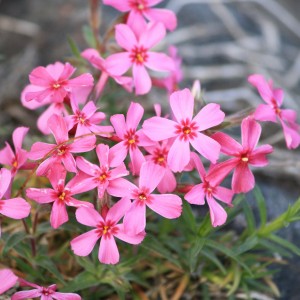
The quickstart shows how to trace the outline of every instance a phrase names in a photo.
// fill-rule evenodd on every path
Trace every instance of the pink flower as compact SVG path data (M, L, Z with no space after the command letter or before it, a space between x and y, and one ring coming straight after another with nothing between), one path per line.
M27 217L30 213L31 206L22 198L18 197L19 198L14 198L5 200L0 200L0 214L1 214L13 219L22 219ZM7 194L7 191L10 187L11 182L12 178L11 172L8 170L4 168L0 169L0 199L2 199L5 194Z
M124 163L118 164L116 165L112 160L111 153L108 146L103 144L99 144L96 148L96 152L100 163L100 166L91 163L82 157L77 157L77 167L86 174L89 176L81 182L85 185L91 190L97 186L98 192L98 198L102 199L106 190L110 195L110 189L111 185L118 186L122 186L122 181L125 179L119 178L129 174Z
M146 137L141 130L137 130L138 125L143 116L144 110L140 104L132 102L129 108L125 119L124 115L120 114L114 115L110 118L110 120L116 132L117 137L122 140L121 142L112 147L110 151L111 158L115 163L117 165L123 162L129 152L130 157L132 165L132 171L134 175L138 174L141 166L145 159L141 151L138 147L141 146L148 146L153 145L153 141Z
M76 176L66 184L65 183L66 171L59 162L51 170L48 174L49 179L53 188L41 188L43 189L35 188L27 188L26 193L27 197L41 204L48 203L53 203L50 219L51 226L56 229L69 220L67 211L65 206L78 207L94 207L91 203L84 201L80 201L72 197L76 194L85 192L87 190L82 177L80 174Z
M90 254L99 238L100 240L100 246L98 256L100 262L107 264L115 264L119 262L119 252L114 237L115 237L131 244L140 244L144 238L145 234L144 232L140 232L139 234L130 236L125 232L123 224L117 224L129 208L131 203L128 198L123 198L110 208L106 216L101 216L94 208L79 208L76 212L76 218L78 222L87 226L94 227L96 228L77 237L71 241L71 247L75 254L81 256L86 256Z
M286 144L289 149L294 149L298 147L300 143L300 126L296 123L297 115L296 111L289 109L284 109L280 108L282 104L284 95L282 89L277 89L273 88L273 84L271 80L268 83L263 76L258 74L255 74L248 77L248 82L258 89L258 91L263 100L267 103L267 105L263 104L259 105L256 110L254 114L254 119L261 121L267 121L276 122L278 118L283 128Z
M165 170L164 175L158 185L157 188L160 193L164 193L173 192L176 188L177 184L175 176L171 170L167 162L167 158L172 141L170 140L166 140L160 143L159 142L155 143L155 145L147 147L144 147L149 154L150 155L145 156L146 160L158 165L164 168Z
M76 101L71 98L71 106L74 114L69 116L65 117L65 119L68 125L68 129L70 130L74 127L76 128L76 132L75 137L76 137L93 132L94 133L101 136L108 136L114 131L112 126L102 126L98 125L101 121L105 119L105 114L102 112L97 112L97 109L94 103L90 101L84 106L82 110L80 110Z
M207 177L213 169L213 166L207 174L206 174L205 170L200 158L194 153L192 153L192 158L200 177L202 183L196 185L186 194L184 198L191 204L204 205L206 200L209 207L211 222L214 227L222 225L226 222L227 214L223 207L215 200L215 198L231 206L232 196L233 198L234 193L229 189L219 186L223 180L226 175L220 173L214 173L214 183L212 184L206 179Z
M145 22L143 16L149 20L153 22L162 22L166 28L172 31L176 28L177 24L177 19L175 14L171 11L166 9L161 9L153 8L151 7L163 1L161 0L121 0L123 1L115 0L103 0L104 4L112 6L121 12L125 12L129 11L129 15L127 21L128 25L133 26L138 29L138 28L142 28Z
M126 90L129 92L132 92L133 83L132 82L132 78L127 76L117 76L112 74L107 70L106 63L105 59L102 58L97 50L90 48L85 50L81 53L81 56L87 60L97 69L101 70L102 72L101 76L97 84L96 85L96 98L98 98L104 88L108 78L111 77Z
M71 144L69 141L67 126L66 122L63 117L57 115L53 115L48 121L48 125L54 137L57 144L51 144L40 142L36 142L32 147L28 156L31 160L38 160L42 158L46 158L39 166L36 171L36 174L39 176L45 175L50 168L57 162L62 162L68 172L77 172L75 160L72 153L76 153L85 152L92 150L95 146L95 136L87 136L80 138L75 139Z
M0 271L0 283L1 281L0 290L0 295L4 293L15 285L18 280L18 277L14 275L14 273L9 269L3 269L1 270Z
M119 192L118 185L114 191L112 187L112 193L117 196L121 197L124 196L134 200L128 212L125 213L124 222L125 230L130 234L137 234L140 232L144 231L146 224L146 206L165 218L172 219L177 218L181 215L182 207L181 208L182 202L179 196L171 194L154 194L152 193L162 179L165 171L162 167L151 162L145 162L141 167L138 187L128 181L124 182L123 190Z
M27 151L23 149L22 150L22 146L23 140L29 129L30 128L23 127L19 127L14 130L12 138L13 140L14 150L16 151L13 151L11 147L7 142L5 147L1 150L0 151L0 163L11 167L11 172L13 177L14 177L17 171L25 165L27 158Z
M140 95L148 93L151 88L151 79L145 67L146 67L152 70L164 72L172 71L174 68L174 63L172 59L163 53L159 53L148 51L163 39L166 33L165 29L162 23L149 23L138 39L136 37L133 31L128 25L122 24L116 25L115 29L116 31L116 42L127 51L113 54L106 59L106 67L109 73L119 76L122 75L132 67L133 78L136 94Z
M143 125L144 132L148 137L154 141L159 141L171 138L176 138L170 149L168 156L168 163L173 172L181 172L190 161L190 143L202 155L208 159L214 164L219 157L220 145L214 140L201 132L222 123L225 115L220 109L218 104L211 103L202 108L198 114L193 119L194 99L191 93L188 89L186 89L173 93L170 97L170 104L175 120L171 120L159 117L153 117L145 121Z
M60 300L80 300L81 298L78 294L70 293L64 293L56 292L57 286L54 284L47 287L43 287L33 283L26 281L22 279L19 279L21 287L22 286L26 286L34 288L35 289L29 290L16 292L11 298L11 300L19 300L24 299L35 298L40 297L41 300L53 300L51 299Z
M84 103L93 86L93 79L92 75L86 73L72 79L69 79L75 71L75 68L68 63L64 64L60 62L56 62L55 64L51 64L45 67L38 67L33 70L29 76L31 84L25 87L21 96L22 104L26 107L33 110L45 105L50 104L49 108L38 118L38 128L45 134L49 134L50 132L47 126L47 121L53 114L64 115L68 115L67 111L64 106L64 103L68 103L71 96L76 95L76 98L79 103Z
M235 169L233 174L232 183L232 188L235 193L245 193L254 188L255 182L254 176L249 167L249 165L260 167L266 166L268 163L266 155L272 152L273 148L269 145L263 145L256 148L259 139L261 134L261 127L252 117L247 117L242 122L241 128L242 134L242 145L229 136L221 132L214 134L213 137L221 146L221 152L234 157L234 158L228 160L216 165L206 178L214 186L218 181L219 176L224 177L231 172L231 170Z
M178 56L178 52L176 47L174 46L170 46L168 50L170 56L173 60L174 62L175 68L167 77L158 79L153 79L152 81L153 85L166 89L169 94L170 94L178 90L178 83L182 81L183 77L183 73L181 67L182 60L180 56Z

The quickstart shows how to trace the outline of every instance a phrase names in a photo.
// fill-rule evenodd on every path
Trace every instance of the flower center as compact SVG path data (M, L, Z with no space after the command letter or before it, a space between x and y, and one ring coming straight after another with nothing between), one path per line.
M47 289L49 288L43 288L42 293L43 295L48 296L54 293L52 292L54 291Z
M138 65L142 65L143 63L147 61L148 58L147 49L141 46L142 47L135 47L133 48L131 53L130 56L132 62L138 64Z
M108 176L106 173L102 173L99 177L99 181L103 183L104 182L105 182Z
M136 136L136 131L132 129L129 129L124 136L124 138L127 148L135 149L136 148L138 143L139 143L139 139L137 135Z
M97 228L97 233L99 236L99 237L103 236L105 238L110 237L112 235L116 234L118 232L118 228L115 225L115 223L109 220L108 221L102 222L101 222L96 226Z
M58 83L54 83L53 86L54 89L58 89L62 86Z
M16 168L18 167L18 161L15 159L12 164L13 167Z
M146 197L145 193L141 193L138 195L138 199L141 201L143 201L147 200L147 195Z
M169 151L165 148L162 149L158 148L157 150L156 148L153 154L153 158L152 158L155 164L157 164L161 166L166 167L166 163L168 152Z
M180 139L186 141L190 139L194 139L197 135L196 129L197 131L198 127L195 122L192 122L188 119L181 121L179 125L178 123L175 128L176 128L176 134L178 134Z
M65 145L60 146L57 150L57 155L59 156L63 156L65 153L67 149L67 146Z
M143 10L147 9L147 4L145 0L133 0L129 1L129 3L130 7L140 12L145 11Z
M249 158L248 153L245 153L241 155L241 161L245 163L248 163L249 162Z

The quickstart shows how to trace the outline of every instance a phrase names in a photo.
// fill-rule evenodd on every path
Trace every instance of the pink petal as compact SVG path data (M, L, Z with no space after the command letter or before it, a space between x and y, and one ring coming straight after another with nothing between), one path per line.
M243 119L241 126L242 134L242 143L243 147L252 150L256 147L257 144L261 134L261 127L253 118L249 117L246 117L248 118Z
M48 70L44 67L40 66L36 68L29 74L29 79L32 85L33 84L39 86L47 87L52 83L54 78L53 77L49 75Z
M146 206L144 202L138 201L137 200L132 203L131 208L127 212L124 217L124 224L125 232L129 235L136 235L140 233L141 232L143 232L146 226Z
M51 225L54 229L56 229L69 220L68 215L66 209L66 204L59 200L55 200L53 204L51 213L50 217L50 221Z
M80 256L86 256L90 254L95 246L96 242L99 240L99 236L97 232L97 229L95 229L82 234L75 238L70 242L72 251L77 255Z
M75 95L78 93L76 93L78 89L82 89L84 86L86 89L90 89L94 86L93 85L94 80L92 75L88 73L84 73L86 74L82 74L75 78L69 80L68 83L68 87L71 87L71 92L75 94Z
M221 132L218 132L214 134L213 133L212 138L216 141L221 145L221 152L226 154L228 155L235 156L239 155L239 153L243 151L243 147L236 141L228 135Z
M108 161L109 153L109 146L104 144L98 144L96 148L96 152L98 159L100 163L100 166L106 166L110 163Z
M53 299L62 300L81 300L81 298L78 294L72 293L65 293L55 292L55 293L51 295Z
M129 4L129 1L125 0L126 1L114 0L103 0L103 4L108 5L109 5L122 12L125 12L130 10L131 8Z
M88 152L95 148L96 137L93 135L90 136L82 137L75 140L69 147L70 152L75 153Z
M279 89L273 89L273 95L274 99L279 107L281 106L283 101L284 95L284 94L283 90L278 88Z
M34 160L38 160L44 157L48 154L54 149L56 145L52 144L45 143L41 142L37 142L33 144L29 153L28 154L29 159Z
M9 269L4 269L0 270L0 280L1 284L0 289L0 295L2 294L11 288L15 285L18 279L18 277L14 275L14 273Z
M96 227L99 222L104 222L103 218L101 216L94 208L81 207L76 210L76 220L80 223L84 225L92 227Z
M276 122L277 117L275 112L273 108L269 105L264 104L260 104L255 111L253 115L254 119L260 121L267 121Z
M221 147L220 144L210 137L207 136L201 133L198 133L198 136L193 139L190 140L190 142L195 149L203 156L209 160L213 163L216 163L219 157Z
M31 207L29 203L27 202L22 198L14 198L12 199L4 200L0 200L0 213L8 217L15 219L22 219L27 217L30 213Z
M223 225L226 221L227 217L227 214L223 207L216 201L211 197L207 197L207 202L209 206L211 222L213 227L219 226Z
M299 130L295 129L294 129L290 127L282 121L281 122L283 128L286 144L288 149L295 149L299 146L300 142L300 137Z
M219 186L214 189L214 191L213 196L219 200L229 205L231 205L232 199L234 194L233 191L227 188L221 187Z
M110 220L116 223L118 223L120 220L125 214L129 209L131 205L131 202L129 198L127 197L123 197L110 208L107 214L105 219L106 221Z
M65 63L62 71L57 80L60 81L64 81L69 79L75 71L76 69L69 63Z
M127 147L124 141L121 142L115 145L110 149L110 153L109 153L111 165L118 165L122 163L125 159L127 155L128 151Z
M101 241L100 242L100 246L98 256L100 262L107 264L115 264L119 262L119 252L114 238L112 237L102 237Z
M128 25L124 24L119 24L115 26L115 38L118 44L124 49L130 52L136 45L137 47L137 41L135 36L132 30Z
M190 145L188 141L181 140L180 138L176 138L176 139L170 149L168 155L167 160L168 164L173 172L181 172L189 162L190 160Z
M15 155L11 147L7 142L6 145L1 151L0 149L0 162L1 164L11 166L13 162L15 159Z
M36 201L37 202L42 204L46 203L50 203L56 200L57 198L56 192L52 189L48 188L44 188L40 189L36 188L28 188L26 191L26 196L31 199Z
M194 186L184 197L184 199L188 201L191 204L200 205L204 205L205 203L205 194L206 194L203 188L203 184L202 183Z
M118 238L127 243L136 245L141 243L143 240L145 236L145 232L140 232L139 234L135 235L128 235L124 228L124 226L123 224L119 224L116 226L118 229L118 231L114 236Z
M250 169L249 168L247 163L242 163L238 164L233 174L232 183L232 189L234 193L246 193L253 189L255 185L255 181L254 176Z
M248 77L248 82L255 87L256 87L260 95L265 102L269 104L272 104L273 96L273 92L269 84L263 76L259 74L253 74Z
M93 204L87 201L81 201L76 199L72 197L70 197L70 198L67 202L66 200L66 205L73 207L79 208L81 207L94 208Z
M2 198L7 191L11 183L11 177L12 179L11 173L10 171L4 168L0 169L0 199L2 199Z
M163 53L149 52L148 53L148 57L144 64L148 68L155 71L167 72L168 71L173 71L175 68L174 62L172 58Z
M131 9L128 15L127 21L127 25L129 25L132 30L137 37L140 37L142 33L146 30L147 26L147 23L144 17L139 11L132 9Z
M191 159L193 162L200 176L200 178L202 181L203 182L206 175L206 172L202 162L200 158L196 153L192 152L191 155Z
M126 117L122 114L117 114L112 116L111 115L110 121L112 124L116 132L116 134L119 138L124 139L124 134L127 128L125 118Z
M171 219L177 218L181 215L182 209L182 201L180 197L176 195L170 194L164 194L156 195L152 194L151 197L151 201L147 203L147 206L160 215L166 218Z
M162 179L165 173L165 169L162 167L150 161L151 162L145 162L142 166L140 172L139 185L140 189L146 188L149 189L149 193L150 193L156 188L158 184Z
M25 136L29 130L29 128L27 127L19 127L14 130L12 138L13 138L13 142L15 149L19 149L22 148L22 144Z
M177 123L171 120L165 118L157 117L152 117L152 118L145 120L143 124L143 130L146 135L151 139L154 141L159 141L167 139L176 136L176 129L175 127Z
M292 123L296 122L297 118L297 112L295 110L289 109L282 109L280 115L281 119L290 123Z
M56 162L54 167L50 169L47 175L47 176L50 181L51 184L54 189L57 189L59 185L60 185L64 186L65 184L66 173L67 173L65 169L61 164L59 161L57 164Z
M126 118L127 129L136 129L143 116L144 112L144 110L142 106L138 103L131 102L127 113Z
M108 194L109 194L116 197L120 197L131 196L132 192L137 189L137 187L129 181L123 178L118 178L116 179L110 182L110 183L107 189Z
M146 30L144 30L140 37L139 41L139 45L145 47L143 48L149 49L156 45L157 44L165 37L166 33L166 31L164 25L160 22L154 22L148 24Z
M32 290L22 291L16 292L13 296L12 294L11 300L15 300L28 299L39 297L41 296L41 292L37 289Z
M272 153L273 151L273 147L269 145L263 145L253 150L249 159L249 164L259 167L267 166L268 162L266 155Z
M95 176L99 171L100 173L100 168L97 166L91 163L81 156L76 158L76 164L78 168L79 169L85 173L91 176Z
M57 144L63 143L64 142L68 140L68 132L67 125L63 117L53 114L48 120L48 125L55 138Z
M180 122L187 119L191 121L192 120L194 105L194 99L189 89L183 89L185 90L178 91L171 94L170 99L170 104L173 114L177 121L178 122Z
M129 175L129 172L128 172L124 163L121 164L117 167L111 170L110 173L110 179L112 180Z
M165 171L165 173L159 184L158 184L157 188L160 193L169 193L173 192L176 188L177 185L176 178L172 171L168 168L166 168Z
M196 122L199 127L198 131L202 131L220 124L223 122L225 116L224 112L220 110L220 105L214 103L210 103L203 107L193 120L194 121Z
M132 62L130 57L130 53L128 52L120 52L122 53L118 53L110 55L106 60L106 66L107 70L110 74L119 76L124 74L124 73L128 71L128 69L132 66Z
M140 171L140 169L142 165L145 161L145 158L143 154L140 149L136 147L137 148L131 148L129 149L129 153L131 161L131 169L132 175L138 175Z
M135 89L136 95L143 95L149 92L152 86L151 79L147 71L143 65L133 64L133 68L132 70L133 74L133 78Z
M147 0L148 6L150 7L154 6L159 3L163 1L164 0Z
M53 157L49 157L51 158L46 159L41 163L39 165L37 169L36 170L36 175L39 176L46 176L49 171L50 170L52 165L57 165L55 164L59 161L55 158Z
M146 17L148 19L153 22L162 22L167 29L171 31L172 31L176 28L177 24L177 19L175 13L170 10L164 9L160 9L154 8L156 9L150 9L145 11L144 14Z
M65 153L65 154L61 159L62 162L68 172L72 172L77 173L76 163L74 157L69 153ZM51 166L50 167L51 169Z

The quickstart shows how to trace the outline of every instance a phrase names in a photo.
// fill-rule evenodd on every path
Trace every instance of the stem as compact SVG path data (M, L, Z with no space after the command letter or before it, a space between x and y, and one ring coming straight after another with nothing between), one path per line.
M92 29L93 35L96 43L96 47L99 52L101 52L101 42L98 35L100 24L100 0L91 0L89 1L90 15L90 25Z
M32 256L35 257L36 255L36 246L35 239L34 237L30 237L30 242L31 246ZM25 231L28 235L31 235L30 231L24 219L22 219L22 221Z

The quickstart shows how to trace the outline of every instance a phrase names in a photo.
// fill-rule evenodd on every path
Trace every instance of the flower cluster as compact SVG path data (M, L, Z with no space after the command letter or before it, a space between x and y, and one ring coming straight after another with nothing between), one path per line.
M74 207L77 222L93 229L73 237L70 243L71 250L78 256L88 256L100 239L98 258L101 263L114 264L119 263L120 257L115 238L133 245L141 244L147 232L147 209L166 219L179 218L182 212L182 201L197 205L208 205L212 227L221 226L226 222L227 213L223 205L231 207L234 194L250 192L255 186L255 179L250 167L263 167L268 164L267 155L274 151L270 145L258 145L262 129L258 121L279 121L283 127L287 148L297 148L300 142L299 126L296 122L296 113L288 109L281 109L283 94L282 89L274 89L271 82L267 82L262 75L251 75L248 80L256 88L267 105L261 104L255 112L241 121L241 143L222 131L225 115L219 104L211 103L199 107L192 92L187 88L180 90L178 84L182 78L180 63L176 48L170 48L170 56L152 50L164 37L167 31L176 28L176 16L168 10L152 8L161 1L140 0L134 1L122 1L104 0L104 3L126 13L126 24L115 25L115 38L121 52L110 53L106 59L95 49L89 48L82 52L82 57L90 62L92 66L101 71L98 82L94 85L93 75L87 73L71 78L76 69L68 63L57 62L46 67L37 67L29 75L30 84L22 91L22 102L25 107L33 109L46 105L50 105L38 119L37 126L44 135L53 135L54 143L35 142L29 151L22 149L23 140L29 129L24 127L17 128L13 133L14 151L8 143L0 152L0 163L8 167L0 169L0 198L0 213L9 218L20 219L30 216L31 205L51 205L50 224L55 230L65 224L73 212L69 207ZM147 94L154 85L164 88L169 95L170 113L163 117L157 105L157 115L143 120L144 109L139 103L131 102L126 115L116 114L109 116L110 124L106 119L106 114L97 107L96 101L104 91L110 77L129 92L134 89L137 95ZM0 271L0 277L7 278L4 286L0 286L0 294L18 282L33 289L14 293L12 300L36 297L43 299L80 299L79 295L57 293L55 284L45 288L18 278L8 269ZM27 187L23 197L11 198L12 184L20 169L29 169L37 176L44 176L50 182L47 187ZM199 178L196 182L182 181L178 174L195 172ZM80 194L95 190L98 199L79 200ZM220 186L233 170L231 188ZM165 78L156 78L148 69L166 73ZM97 99L91 99L90 95L94 95ZM228 160L222 154L229 156Z

